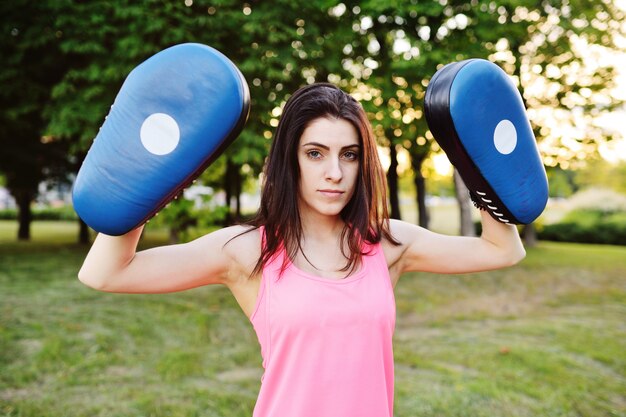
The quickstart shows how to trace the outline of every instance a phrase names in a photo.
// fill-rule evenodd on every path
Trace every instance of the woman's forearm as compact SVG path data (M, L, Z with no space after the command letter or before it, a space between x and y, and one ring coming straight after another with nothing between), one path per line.
M484 210L480 212L481 216L482 230L481 238L486 240L497 247L503 256L512 264L519 262L525 257L526 252L515 225L505 224L494 219Z
M143 225L121 236L111 236L100 233L98 234L83 263L78 275L79 280L86 285L96 289L103 287L107 279L111 277L118 271L122 269L129 264L135 255L137 246L144 226Z

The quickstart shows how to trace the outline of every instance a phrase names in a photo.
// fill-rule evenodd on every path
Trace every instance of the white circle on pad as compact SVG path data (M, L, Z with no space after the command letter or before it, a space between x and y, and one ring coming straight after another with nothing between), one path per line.
M502 154L506 155L511 153L515 149L517 142L517 133L514 124L510 121L506 119L502 119L498 124L495 129L493 137L495 146L498 151Z
M178 125L174 118L167 114L163 113L153 113L143 121L140 131L140 136L142 144L150 153L157 155L165 155L171 153L178 145L180 137L180 130Z

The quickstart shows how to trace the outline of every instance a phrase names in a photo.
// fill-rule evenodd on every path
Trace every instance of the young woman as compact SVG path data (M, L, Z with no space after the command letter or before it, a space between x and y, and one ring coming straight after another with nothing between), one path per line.
M321 417L332 416L389 417L393 415L393 370L392 339L395 323L395 305L393 291L402 273L415 270L442 273L464 273L496 269L512 265L523 259L525 252L515 227L497 222L481 211L483 232L481 238L455 237L437 234L408 223L387 218L386 186L372 131L362 107L350 96L331 84L315 84L296 91L285 106L267 162L260 209L250 224L224 228L187 243L135 252L143 226L121 237L98 235L78 275L81 282L100 291L128 293L161 293L179 291L210 284L226 284L254 327L260 343L265 372L253 416L260 417L278 416Z

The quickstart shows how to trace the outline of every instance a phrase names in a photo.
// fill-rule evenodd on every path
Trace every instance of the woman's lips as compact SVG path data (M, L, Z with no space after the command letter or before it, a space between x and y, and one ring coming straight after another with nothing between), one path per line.
M327 197L332 198L337 198L341 196L344 192L339 190L328 190L324 189L326 190L318 190L321 194Z

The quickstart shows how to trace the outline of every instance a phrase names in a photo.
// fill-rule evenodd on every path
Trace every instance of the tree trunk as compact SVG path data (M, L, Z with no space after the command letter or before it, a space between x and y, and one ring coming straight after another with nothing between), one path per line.
M86 223L79 218L78 220L79 224L79 228L78 243L82 245L88 245L90 242L89 233L89 229Z
M30 241L31 237L30 232L30 227L32 219L31 203L34 199L36 193L29 190L22 189L12 193L18 206L18 221L19 223L17 239L21 241Z
M418 211L418 223L421 227L428 228L430 219L427 207L425 202L426 192L426 187L425 180L421 172L421 168L426 155L412 155L411 161L414 174L414 183L416 190L416 199Z
M180 243L180 231L178 226L176 225L171 225L169 229L169 244L176 244Z
M233 194L233 167L234 165L230 159L227 159L223 186L225 193L225 204L228 209L224 221L226 226L232 224L232 218L231 201Z
M460 234L463 236L476 236L471 214L471 209L472 205L468 190L456 169L454 171L454 176L455 192L460 211Z
M239 167L235 167L235 207L235 219L238 223L242 218L241 209L241 197L243 181L242 175Z
M536 246L538 240L537 235L536 229L533 223L522 226L521 236L523 239L525 247L532 247Z
M387 179L389 191L390 205L390 217L396 219L401 219L400 206L399 207L398 178L397 169L398 165L397 156L397 152L395 146L392 142L389 147L390 151L390 160L391 160L389 169L387 173Z

